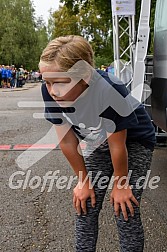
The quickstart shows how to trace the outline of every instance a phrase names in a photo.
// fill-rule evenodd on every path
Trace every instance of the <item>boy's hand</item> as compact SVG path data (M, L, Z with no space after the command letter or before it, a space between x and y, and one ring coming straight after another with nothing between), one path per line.
M80 214L81 216L82 210L84 214L87 214L86 204L86 200L89 198L91 198L91 203L92 207L95 207L95 204L96 202L94 190L91 185L90 181L88 181L84 184L81 184L83 183L79 181L76 187L74 188L73 193L73 205L76 210L79 216Z
M110 195L110 203L114 206L114 210L117 217L119 217L120 213L120 209L121 209L125 220L127 221L128 219L127 211L126 207L128 207L130 211L132 218L134 215L134 210L132 204L133 201L138 207L140 205L134 196L132 192L131 187L126 185L127 186L123 186L122 185L121 190L118 186L116 182L113 187L113 189Z

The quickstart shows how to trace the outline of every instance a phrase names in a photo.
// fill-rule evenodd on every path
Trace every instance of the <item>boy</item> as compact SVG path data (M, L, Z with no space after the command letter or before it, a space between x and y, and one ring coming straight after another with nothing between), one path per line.
M120 248L122 252L142 252L144 247L144 234L142 224L140 217L140 210L139 205L142 193L142 188L137 188L137 181L141 176L145 176L150 167L152 154L155 142L155 137L154 128L143 106L138 104L129 94L125 86L116 78L103 71L94 70L93 52L91 46L86 40L79 36L69 36L56 38L48 44L41 56L39 65L44 81L42 85L42 92L45 103L45 115L47 119L55 125L61 148L63 153L71 165L74 171L79 178L78 183L73 192L73 204L78 214L76 217L76 252L95 252L98 233L98 218L106 191L113 173L115 179L110 197L111 204L113 205L120 239ZM80 152L78 145L83 138L87 143L87 148L83 158ZM92 182L98 173L100 174L96 183L92 186ZM126 179L130 171L132 172L128 184ZM98 182L103 180L103 184L101 187ZM88 172L91 176L87 177Z

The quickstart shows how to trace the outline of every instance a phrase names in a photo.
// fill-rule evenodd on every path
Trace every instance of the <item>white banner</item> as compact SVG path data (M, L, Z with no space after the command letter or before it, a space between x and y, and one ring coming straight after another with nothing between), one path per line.
M127 16L131 15L135 15L135 0L120 0L122 1L115 0L111 0L112 6L112 15L114 16L119 15L123 15Z

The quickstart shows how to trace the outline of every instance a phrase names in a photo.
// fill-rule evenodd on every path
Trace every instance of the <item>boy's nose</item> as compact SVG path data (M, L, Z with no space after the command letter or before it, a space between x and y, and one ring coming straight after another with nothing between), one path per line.
M58 97L59 95L60 97L60 93L59 90L55 87L57 86L53 85L51 91L51 92L53 95Z
M51 92L52 96L56 97L60 97L60 93L58 92Z

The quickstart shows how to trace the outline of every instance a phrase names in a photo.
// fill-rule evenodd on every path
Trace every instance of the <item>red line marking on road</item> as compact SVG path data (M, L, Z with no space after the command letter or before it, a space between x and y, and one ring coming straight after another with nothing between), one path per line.
M56 144L37 144L33 145L29 144L22 144L18 145L15 145L13 148L13 150L25 150L29 149L29 150L44 149L54 149L56 148Z
M7 150L23 150L21 151L30 150L52 150L56 149L59 150L60 148L60 146L55 144L18 144L13 146L11 145L0 145L0 151ZM86 147L86 143L80 143L80 146L83 151Z
M11 145L0 145L0 150L10 150L11 149Z
M38 144L40 145L36 144L34 145L26 144L22 144L18 145L15 145L13 148L13 150L25 150L30 149L28 150L43 149L60 149L60 148L58 145L56 148L56 144ZM86 143L82 143L81 145L80 143L81 149L85 149L86 147Z

